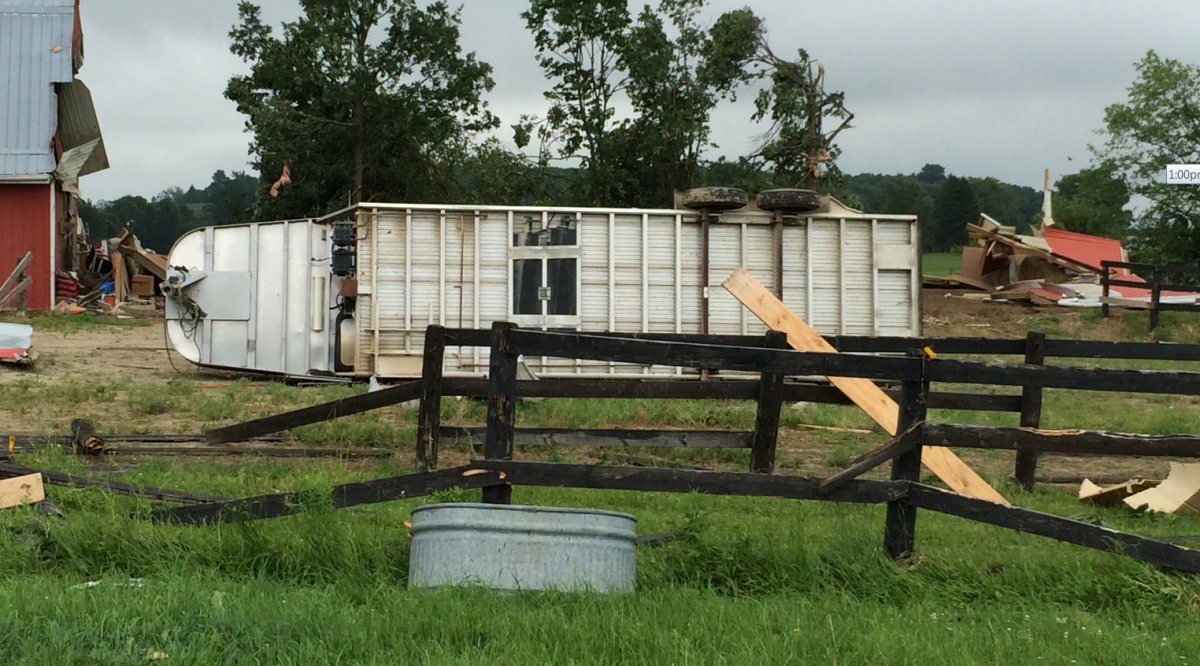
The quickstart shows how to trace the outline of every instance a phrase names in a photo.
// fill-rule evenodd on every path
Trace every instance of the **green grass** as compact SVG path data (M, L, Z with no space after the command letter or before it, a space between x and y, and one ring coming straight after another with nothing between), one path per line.
M1122 557L924 511L918 516L916 557L898 566L881 552L884 507L752 498L518 487L513 494L518 503L605 508L635 513L640 533L673 530L679 539L638 552L637 593L616 595L496 593L482 589L418 590L406 586L409 538L403 525L413 508L429 501L477 501L480 492L456 490L339 513L317 501L290 518L198 528L150 524L145 515L156 503L85 489L49 488L50 496L66 516L47 519L24 507L0 512L0 604L9 630L0 632L0 664L408 663L857 664L1186 664L1200 658L1200 577L1168 572ZM162 429L164 420L195 430L356 394L365 387L329 386L307 388L240 380L212 388L187 380L90 384L29 375L3 386L3 417L9 425L52 412L71 417L92 416L103 431ZM228 462L114 458L109 464L134 467L105 478L227 496L306 490L321 497L335 484L408 472L415 427L415 409L397 406L297 430L301 442L322 445L396 447L397 458L350 464L335 460L276 461L248 458ZM518 426L751 429L756 411L751 402L578 400L523 400L518 407ZM1043 425L1155 433L1200 432L1200 398L1046 390ZM1025 495L1005 479L1013 456L995 452L990 481L1022 506L1134 533L1163 536L1200 535L1200 517L1142 513L1080 504L1069 492L1044 487ZM781 449L780 466L816 463L839 468L884 439L863 433L802 430L803 425L871 429L870 421L854 408L816 404L787 405L781 419L788 437L814 432L824 450ZM600 463L746 466L747 451L724 449L650 451L613 448L596 452ZM46 451L19 457L26 464L97 477L90 460ZM481 401L445 398L443 424L479 425L485 420ZM1200 317L1166 312L1161 339L1200 340ZM932 410L931 419L1015 426L1017 415ZM579 450L557 447L520 451L521 456L553 461L578 460ZM1175 368L1171 362L1078 362L1082 366ZM1030 327L1075 333L1063 319L1034 317ZM1146 340L1145 321L1134 315L1122 324Z
M963 664L1025 663L1040 655L1046 663L1183 663L1200 653L1200 632L1194 632L1200 589L1194 577L1165 573L1125 558L922 511L918 524L918 555L903 567L888 560L880 548L883 507L680 494L517 488L516 502L616 509L637 514L640 532L674 530L678 540L638 551L638 592L631 594L494 593L483 589L421 590L406 588L409 539L401 523L423 499L372 505L350 514L314 504L293 518L200 528L154 525L143 519L150 503L88 489L52 490L66 517L48 520L25 508L0 512L0 604L13 631L0 632L0 658L6 663L142 663L163 652L167 663L548 663L908 663ZM237 466L206 462L183 466L157 460L114 478L233 494L285 488L326 489L342 480L396 473L393 463L379 463L352 473L336 462L275 463L253 460ZM1081 506L1065 493L1039 490L1022 502L1040 509L1149 534L1197 533L1200 519ZM84 463L45 452L31 461L81 471ZM440 493L433 501L475 500L479 491Z
M961 251L955 251L953 252L931 253L923 253L921 258L922 264L922 270L925 275L942 276L957 273L961 266Z

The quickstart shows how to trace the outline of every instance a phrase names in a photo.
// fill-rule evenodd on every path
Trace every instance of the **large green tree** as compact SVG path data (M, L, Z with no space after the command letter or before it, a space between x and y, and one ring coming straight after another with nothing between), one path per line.
M526 119L516 127L518 145L523 147L537 132L543 158L579 161L583 183L577 199L595 204L667 204L671 191L692 186L697 176L701 152L708 144L710 108L718 101L732 95L735 85L746 77L742 64L751 55L758 23L748 9L726 12L706 31L698 20L706 0L661 0L656 8L645 6L633 17L625 0L532 0L522 16L534 37L538 62L552 85L544 94L551 105L542 119Z
M1106 143L1093 149L1103 163L1110 165L1131 193L1144 198L1147 204L1137 217L1131 230L1130 243L1137 259L1173 263L1185 263L1200 260L1200 187L1193 185L1167 185L1165 180L1167 164L1200 164L1200 67L1160 56L1151 49L1136 66L1137 78L1129 88L1127 101L1108 106L1105 112Z
M796 59L790 60L776 55L769 46L765 31L760 31L756 56L751 60L756 75L769 83L760 90L755 100L754 121L769 121L765 137L756 154L774 169L777 180L781 185L826 191L834 190L840 185L842 174L835 163L840 152L835 143L836 137L849 127L854 116L845 105L844 93L825 90L825 69L823 63L814 59L803 49L798 49Z
M1117 238L1125 237L1133 220L1133 213L1126 208L1130 201L1130 193L1124 181L1114 175L1109 167L1099 166L1084 169L1074 174L1063 176L1055 183L1052 214L1055 222L1067 230Z
M496 126L482 96L492 88L491 69L459 46L459 14L440 0L420 8L414 0L301 0L301 18L284 24L279 37L262 20L260 8L251 2L239 2L240 23L231 30L231 51L250 65L250 73L230 78L225 94L246 117L254 163L261 175L258 215L272 217L312 216L349 202L385 199L426 200L447 194L449 164L462 161L464 146L473 134ZM291 184L280 189L278 198L267 196L268 185L277 178L286 163L290 170Z
M930 216L922 225L922 243L926 251L946 251L963 244L966 238L965 224L977 222L980 212L979 207L968 180L957 176L949 176L941 185L933 204Z

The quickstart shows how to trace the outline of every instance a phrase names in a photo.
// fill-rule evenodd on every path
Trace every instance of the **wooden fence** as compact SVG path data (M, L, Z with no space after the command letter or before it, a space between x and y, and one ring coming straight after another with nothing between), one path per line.
M927 345L946 353L1021 354L1032 362L1008 364L929 358L921 353L898 356L799 352L784 348L779 334L750 338L735 336L638 336L525 330L501 321L491 331L429 328L422 379L363 397L377 407L384 393L395 401L420 399L418 454L429 471L337 486L329 499L337 507L415 497L452 487L478 487L485 502L511 503L513 486L526 485L765 496L824 501L887 503L883 545L891 557L902 558L913 552L918 508L931 510L1107 551L1190 572L1200 572L1199 551L1066 518L966 496L919 483L921 452L925 445L1016 451L1034 462L1038 453L1200 457L1200 436L1182 434L1156 437L1093 431L1048 431L1035 428L1044 388L1189 395L1200 394L1200 373L1047 366L1046 356L1200 359L1200 346L1052 341L1035 334L1025 340L909 339L834 339L843 351L893 352ZM750 447L750 473L743 473L512 461L514 448L525 431L516 428L517 400L530 394L556 397L739 398L758 401L754 432L706 434L708 444ZM899 384L900 434L827 479L772 475L780 411L784 399L835 398L828 388L785 384L784 376L852 376ZM680 366L759 373L758 382L678 381L517 381L518 357L524 355ZM482 432L483 459L455 468L435 471L442 395L486 395L488 420ZM153 518L193 524L288 515L297 511L299 493L276 494L155 511ZM938 405L1020 411L1022 427L994 427L930 423L926 409ZM443 378L441 360L447 345L490 347L489 375L487 380ZM931 382L1022 387L1020 397L930 392ZM630 434L611 431L572 431L562 439L629 444ZM363 409L349 398L296 412L311 420L318 412L343 414ZM637 433L642 441L678 445L696 433ZM278 416L229 427L243 434L286 422ZM857 477L889 461L893 464L889 481L865 480Z
M1194 291L1198 289L1196 285L1174 283L1165 281L1170 276L1185 274L1200 275L1200 267L1193 265L1169 265L1129 262L1101 261L1102 314L1106 319L1110 313L1110 304L1128 307L1144 308L1149 310L1149 328L1152 332L1159 325L1159 311L1185 311L1200 312L1200 304L1192 303L1161 303L1162 292L1171 290ZM1149 302L1137 301L1110 297L1110 289L1113 285L1152 290ZM1112 269L1126 269L1152 275L1148 282L1137 281L1112 277Z

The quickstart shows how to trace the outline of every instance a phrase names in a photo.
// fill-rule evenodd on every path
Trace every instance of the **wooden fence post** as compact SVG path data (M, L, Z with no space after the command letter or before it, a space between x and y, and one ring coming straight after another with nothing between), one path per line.
M1043 387L1026 385L1022 388L1020 417L1019 424L1022 427L1040 428L1043 394ZM1014 474L1019 485L1028 492L1033 489L1039 455L1038 452L1017 450ZM1025 364L1044 364L1045 333L1029 331L1026 337Z
M751 446L750 471L769 474L773 472L775 462L780 418L782 406L784 374L763 371L760 376L759 391L754 433ZM789 349L786 333L772 330L765 334L765 346L769 348Z
M421 380L416 453L418 468L424 471L436 469L438 458L438 433L440 426L440 410L444 356L446 341L446 331L443 326L431 325L426 328Z
M894 559L901 559L910 555L914 551L916 507L910 504L906 497L888 502L887 507L884 540L885 551ZM915 422L924 420L926 416L926 396L929 385L921 379L903 381L897 432L904 432ZM920 476L922 447L919 440L910 451L899 456L893 462L891 479L904 481L919 481Z
M516 375L518 355L511 347L510 331L517 327L509 322L494 322L491 331L491 344L489 358L489 385L487 407L487 428L483 454L486 459L511 460L513 456L516 396ZM512 487L507 485L483 487L482 498L484 503L511 504Z
M1109 285L1111 267L1108 261L1102 261L1101 265L1102 270L1101 273L1102 294L1101 303L1102 318L1109 318L1110 314L1109 300L1110 292L1110 283Z
M1161 266L1156 264L1152 273L1152 280L1151 309L1149 315L1149 325L1150 331L1154 331L1157 327L1159 323L1159 309L1163 280Z

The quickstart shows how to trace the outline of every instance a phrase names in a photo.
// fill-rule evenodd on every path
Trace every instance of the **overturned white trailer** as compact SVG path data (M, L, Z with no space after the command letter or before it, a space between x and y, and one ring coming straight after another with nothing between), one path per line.
M429 325L480 328L500 319L528 327L590 331L735 334L759 334L766 329L718 284L736 267L743 266L782 295L783 302L824 334L913 336L920 333L920 285L918 227L914 216L863 214L826 198L819 209L804 213L772 214L753 206L705 215L694 210L364 203L321 218L211 227L188 232L171 250L166 284L168 337L177 352L203 366L289 375L404 378L420 375L424 329ZM526 358L525 365L537 376L617 377L695 374L691 369L550 358ZM487 349L447 348L446 373L481 376L487 369Z

